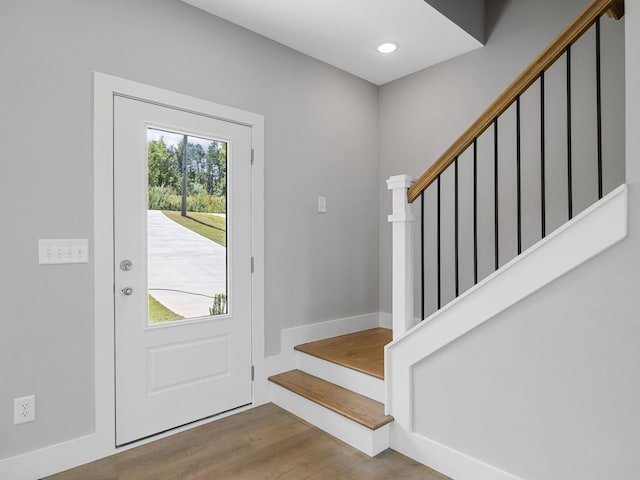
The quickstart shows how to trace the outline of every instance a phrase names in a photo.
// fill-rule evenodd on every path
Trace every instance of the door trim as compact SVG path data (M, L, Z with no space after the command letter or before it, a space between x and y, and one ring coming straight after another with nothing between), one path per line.
M251 294L252 326L252 363L255 368L252 407L268 402L269 397L264 364L264 190L264 116L201 99L94 71L94 143L93 147L94 189L93 261L94 265L95 425L97 459L162 437L157 436L145 441L136 442L124 448L115 448L115 413L114 292L113 159L113 98L115 94L209 116L225 121L251 126L254 157L252 176L252 249L254 260ZM224 415L193 423L187 427L171 431L168 435L220 418Z

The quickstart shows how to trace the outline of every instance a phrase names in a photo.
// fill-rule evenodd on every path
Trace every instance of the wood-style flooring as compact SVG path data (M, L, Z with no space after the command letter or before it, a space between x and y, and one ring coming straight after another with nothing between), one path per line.
M389 449L373 459L326 434L272 404L267 404L172 436L47 478L47 480L268 480L331 480L335 479L380 480L444 480L448 478Z
M384 380L384 346L392 341L392 330L384 328L374 328L368 330L340 336L296 346L295 350L365 373Z

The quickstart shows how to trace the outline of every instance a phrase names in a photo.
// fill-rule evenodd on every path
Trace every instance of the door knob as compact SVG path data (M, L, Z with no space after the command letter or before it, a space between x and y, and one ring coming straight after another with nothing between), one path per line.
M133 289L130 287L125 287L121 289L121 291L124 295L129 296L133 293Z

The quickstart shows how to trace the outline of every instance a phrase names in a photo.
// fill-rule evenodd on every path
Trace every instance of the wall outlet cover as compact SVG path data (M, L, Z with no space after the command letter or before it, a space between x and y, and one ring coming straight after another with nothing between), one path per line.
M26 396L14 399L14 423L15 425L23 423L35 421L36 401L35 395Z

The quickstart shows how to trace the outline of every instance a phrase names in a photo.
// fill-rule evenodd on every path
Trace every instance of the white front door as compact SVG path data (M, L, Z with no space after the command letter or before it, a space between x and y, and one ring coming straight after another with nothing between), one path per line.
M251 128L204 115L119 96L114 96L114 232L116 403L116 444L121 445L251 403Z

